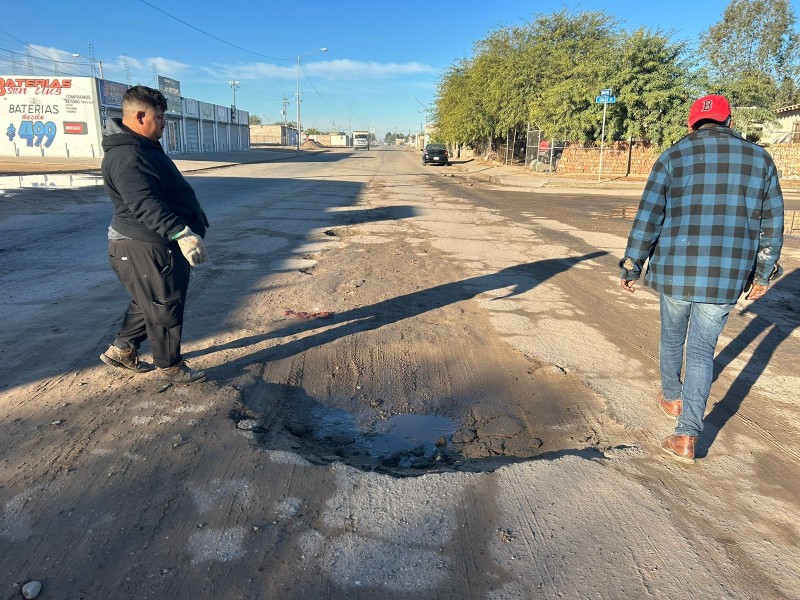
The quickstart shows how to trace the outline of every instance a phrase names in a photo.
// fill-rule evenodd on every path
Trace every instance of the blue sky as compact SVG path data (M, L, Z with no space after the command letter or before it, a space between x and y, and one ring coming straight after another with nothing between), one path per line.
M28 75L27 44L35 66L58 67L61 74L88 75L89 43L107 79L126 82L125 56L132 83L153 84L153 72L179 80L184 96L218 104L232 104L233 91L227 81L238 79L237 106L270 122L281 120L282 96L288 99L288 119L296 120L297 56L312 52L301 59L302 126L346 130L373 127L380 138L388 131L416 131L424 119L422 105L432 105L441 72L460 58L471 55L474 43L499 26L523 24L541 12L601 10L619 19L629 28L647 27L671 32L674 38L695 42L701 32L720 20L729 0L672 0L668 2L592 0L547 5L531 0L486 1L472 0L425 2L416 1L306 1L215 3L204 0L127 0L116 4L84 0L37 1L35 13L24 2L6 2L0 24L0 74ZM800 0L791 4L797 13Z

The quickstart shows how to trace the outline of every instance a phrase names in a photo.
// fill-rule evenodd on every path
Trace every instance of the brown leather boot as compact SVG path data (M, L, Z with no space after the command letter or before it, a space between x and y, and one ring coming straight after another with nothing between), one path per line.
M674 434L663 440L661 446L662 450L676 460L690 464L695 464L695 449L697 436L682 435Z
M657 404L661 411L671 418L676 418L682 414L682 399L671 400L665 400L662 389L657 398Z

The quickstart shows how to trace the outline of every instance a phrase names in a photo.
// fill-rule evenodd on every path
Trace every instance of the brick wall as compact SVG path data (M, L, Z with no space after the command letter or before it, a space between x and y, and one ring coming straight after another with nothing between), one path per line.
M800 176L800 145L794 144L774 144L765 148L772 156L781 177L796 176Z
M557 166L557 172L565 174L597 174L599 169L600 151L600 146L586 146L572 145L566 147ZM629 144L624 142L616 142L603 147L603 174L625 175L627 171L629 148ZM652 146L634 143L630 151L630 175L648 175L660 152Z
M572 145L565 148L557 167L558 172L564 174L597 174L599 166L600 146L586 146ZM765 148L772 156L781 177L800 177L800 144L774 144ZM603 174L616 175L625 175L628 157L628 143L617 142L605 147L603 153ZM634 143L631 152L631 161L630 174L647 176L660 153L658 149L652 146Z
M282 125L250 125L250 136L251 144L271 144L280 145L282 142L282 136L285 137Z

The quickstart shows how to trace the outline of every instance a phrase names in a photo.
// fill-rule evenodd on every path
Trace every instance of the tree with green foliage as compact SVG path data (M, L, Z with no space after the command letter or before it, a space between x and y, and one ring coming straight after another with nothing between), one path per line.
M249 125L262 125L263 122L262 119L259 115L251 114L249 116Z
M798 78L800 74L799 39L795 29L795 16L788 0L731 0L720 21L701 35L700 50L707 63L709 89L727 96L732 104L734 121L744 132L754 124L775 120L773 109L800 101Z
M664 34L643 29L630 33L623 30L618 21L602 12L573 13L563 10L552 14L540 15L526 25L496 29L476 44L474 57L461 60L446 70L439 84L436 106L437 140L483 147L487 141L501 140L512 130L523 131L529 125L541 129L547 138L590 142L599 140L602 126L602 106L594 102L602 88L613 88L618 102L610 107L606 131L607 140L632 137L664 145L685 134L685 117L689 101L696 88L689 72L684 44L671 42Z
M619 43L618 22L602 12L571 13L564 10L557 13L539 16L532 24L532 37L542 42L545 48L538 48L544 58L539 67L541 80L537 94L531 99L529 119L550 138L562 137L580 141L593 141L599 139L602 125L602 108L595 104L595 98L602 88L607 88L615 69ZM614 131L607 127L608 138L612 139Z
M455 143L476 144L491 138L495 130L491 116L492 112L482 103L482 85L478 79L479 75L468 61L464 61L446 71L440 83L434 118L437 128L437 138L447 140Z
M687 131L686 116L692 101L700 95L700 89L687 58L687 48L685 43L672 41L663 33L642 28L629 34L622 42L619 50L618 65L608 83L620 100L614 108L612 129L624 139L646 140L661 146L666 146L681 138Z

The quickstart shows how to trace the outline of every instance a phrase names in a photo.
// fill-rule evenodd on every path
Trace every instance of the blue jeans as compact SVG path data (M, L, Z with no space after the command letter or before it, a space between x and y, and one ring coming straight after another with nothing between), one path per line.
M665 399L670 400L683 399L683 411L677 422L675 434L698 436L703 428L703 417L713 378L713 361L716 344L730 312L736 304L716 304L682 301L661 293L660 298L661 326L660 353L660 369L662 389ZM681 377L684 354L686 366L682 382Z

